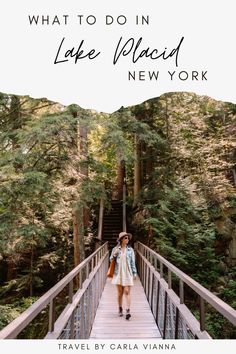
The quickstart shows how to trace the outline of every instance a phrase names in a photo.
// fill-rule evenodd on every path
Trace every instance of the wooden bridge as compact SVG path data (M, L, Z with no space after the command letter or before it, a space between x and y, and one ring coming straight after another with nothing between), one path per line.
M236 327L236 311L228 305L177 268L161 256L140 242L135 243L136 261L139 277L135 282L132 292L131 319L127 321L117 315L116 297L115 290L106 276L109 262L109 256L108 243L106 242L60 281L17 318L0 332L0 339L21 338L21 333L33 321L37 320L37 316L44 311L48 310L48 331L44 339L87 339L91 338L102 339L119 339L147 338L158 339L211 339L205 328L205 314L210 305ZM185 290L190 288L199 300L199 321L193 314L185 303ZM61 296L66 297L67 304L61 312L56 317L56 301Z
M161 335L153 316L141 283L139 279L134 280L134 286L132 289L132 293L131 312L132 316L129 321L125 320L124 317L118 317L117 296L115 286L111 284L111 280L108 279L105 286L96 314L90 335L90 339L124 339L122 338L131 339L141 339L139 338L150 339L161 338Z

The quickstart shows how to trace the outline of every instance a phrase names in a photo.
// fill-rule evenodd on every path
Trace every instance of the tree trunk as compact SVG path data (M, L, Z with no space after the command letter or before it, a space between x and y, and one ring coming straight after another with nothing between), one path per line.
M74 266L76 267L80 262L79 245L79 238L78 221L78 214L76 210L74 210L73 213L73 236L74 254Z
M88 153L87 132L87 126L83 119L82 118L79 122L79 136L80 140L79 145L79 150L81 162L80 168L80 172L83 176L88 177L88 165L87 161Z
M20 109L20 100L18 96L12 96L11 99L10 109L10 113L11 127L12 125L11 132L12 151L16 150L20 147L19 144L18 134L18 130L22 128L22 119ZM14 162L14 167L17 172L21 171L23 167L23 162L19 162L17 158Z
M31 245L31 252L30 267L30 285L29 283L30 297L34 296L33 295L33 269L34 253L34 247L35 246Z
M147 150L146 168L146 180L149 181L153 172L153 162L154 158L153 153L153 149L152 147L148 147Z
M170 148L171 141L169 140L171 140L170 133L170 124L169 120L168 107L168 100L166 96L165 103L165 115L166 131L166 137Z
M16 277L15 264L12 258L12 256L9 256L8 260L7 258L7 282L15 278Z
M233 177L234 184L236 187L236 169L234 168L232 169Z
M73 213L73 234L74 254L74 265L75 267L83 261L85 256L84 253L84 235L83 214L83 208L79 208L78 206L74 208Z
M83 208L81 207L76 206L73 211L73 234L74 254L74 265L75 267L81 263L85 258L84 245L84 235L83 214ZM82 285L84 275L81 271L80 275L76 276L75 280L77 289L81 287L79 286Z
M104 201L102 197L100 200L99 214L98 231L98 238L101 242L102 239L103 225L104 208Z
M79 124L79 134L80 140L79 147L79 151L81 163L80 168L80 173L87 179L89 174L88 167L87 159L88 157L88 144L87 137L88 133L87 129L87 125L84 119L85 118L81 118ZM83 209L83 221L85 230L87 230L89 226L89 210L86 206Z
M140 164L141 158L141 145L138 138L137 134L135 134L134 140L135 138L134 145L134 159L135 157L134 166L134 204L136 204L138 195L141 189L141 162Z
M126 174L125 167L125 161L123 160L121 160L118 166L117 173L117 178L118 194L117 196L120 201L123 197L123 185L125 181Z

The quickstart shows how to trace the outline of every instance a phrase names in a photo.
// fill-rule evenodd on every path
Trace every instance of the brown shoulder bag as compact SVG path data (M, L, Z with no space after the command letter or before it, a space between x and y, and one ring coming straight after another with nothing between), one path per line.
M116 259L115 261L114 257L110 263L109 270L108 268L107 276L108 278L112 278L114 274Z

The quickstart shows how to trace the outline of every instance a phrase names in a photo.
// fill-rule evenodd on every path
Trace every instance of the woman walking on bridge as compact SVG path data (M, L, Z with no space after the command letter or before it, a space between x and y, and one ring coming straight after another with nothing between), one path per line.
M130 287L134 285L133 280L136 278L137 272L135 264L135 257L133 248L130 246L128 244L132 237L130 233L125 232L121 232L119 235L117 240L118 244L112 251L110 261L114 260L115 258L116 262L112 284L117 285L117 289L119 312L119 316L123 316L123 309L122 305L123 295L125 295L126 303L126 318L128 321L131 316L130 309L131 300L130 297Z

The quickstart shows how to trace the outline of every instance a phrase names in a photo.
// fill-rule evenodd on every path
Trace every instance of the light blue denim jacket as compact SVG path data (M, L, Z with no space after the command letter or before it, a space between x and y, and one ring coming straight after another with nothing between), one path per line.
M133 248L131 246L127 246L126 252L127 262L130 273L132 276L136 276L137 275L137 271L135 263L135 256ZM114 257L116 260L116 261L114 273L116 275L118 272L119 265L121 254L121 246L117 246L112 249L112 252L110 258L110 262ZM117 257L112 256L118 247L119 251Z

